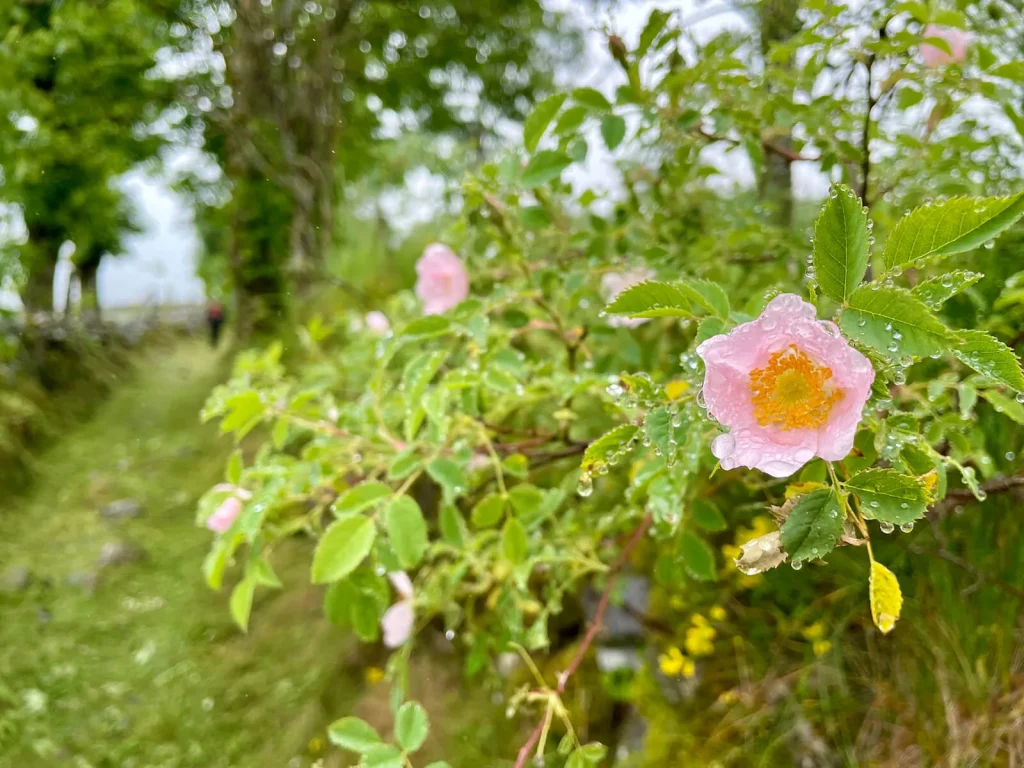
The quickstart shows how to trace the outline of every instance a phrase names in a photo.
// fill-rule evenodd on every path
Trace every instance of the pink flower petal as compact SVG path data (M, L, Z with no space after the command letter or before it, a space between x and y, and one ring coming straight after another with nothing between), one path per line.
M760 470L775 477L789 476L816 456L832 461L843 459L851 450L863 407L869 396L874 373L868 360L848 344L834 324L817 320L815 308L794 295L784 294L774 298L756 320L739 326L728 333L706 340L696 350L706 364L703 394L709 415L728 428L729 432L716 438L711 450L726 470L741 466ZM832 370L827 384L842 394L831 406L824 423L819 426L785 428L775 423L760 424L756 416L750 380L751 371L766 367L773 355L794 347L818 365Z
M219 533L224 533L231 527L235 520L241 512L243 507L242 502L237 496L231 496L223 501L216 511L206 520L206 527L210 530Z
M464 264L445 244L434 244L427 247L416 265L418 278L415 288L416 295L422 300L424 313L430 315L443 313L465 300L469 293L469 277Z
M408 600L403 600L391 606L385 613L381 620L381 627L384 635L383 641L387 648L397 648L403 645L409 638L412 632L414 624L414 610L412 602Z
M385 335L390 329L390 324L387 317L381 312L375 310L366 314L364 319L365 327L373 333L379 335Z
M967 32L959 29L932 24L928 24L922 32L922 36L926 38L937 38L943 40L949 45L950 53L928 43L920 44L920 52L925 65L931 68L939 67L952 63L959 63L965 60L970 36Z
M398 572L389 572L388 577L397 593L405 600L412 600L414 593L413 585L410 578L405 572L400 571Z

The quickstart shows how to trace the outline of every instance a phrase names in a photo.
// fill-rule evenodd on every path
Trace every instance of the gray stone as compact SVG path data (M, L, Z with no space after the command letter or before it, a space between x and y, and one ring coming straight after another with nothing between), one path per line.
M100 568L136 563L144 560L146 556L145 550L136 544L123 540L109 542L103 546L96 564Z
M109 503L100 508L99 513L102 517L112 520L120 520L136 518L142 513L142 505L134 499L126 498Z
M23 591L29 587L32 581L32 575L28 568L24 566L12 566L6 570L0 580L0 591L11 593L19 592Z
M637 576L625 576L620 579L620 586L621 604L610 603L605 613L602 629L599 635L601 644L619 645L644 638L646 628L636 617L646 615L650 585L648 579ZM592 589L587 589L583 594L581 600L587 624L593 621L600 601L600 593Z

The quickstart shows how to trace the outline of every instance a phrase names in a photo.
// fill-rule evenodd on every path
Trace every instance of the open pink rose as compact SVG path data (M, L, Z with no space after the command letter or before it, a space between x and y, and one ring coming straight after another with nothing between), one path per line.
M376 335L383 335L388 333L390 329L390 324L387 317L381 312L375 310L369 312L365 315L364 322L366 328Z
M703 393L708 413L730 430L713 441L712 451L726 470L740 466L758 469L775 477L787 477L816 456L832 462L848 456L875 376L869 360L847 343L834 323L818 320L814 306L789 293L775 297L756 320L704 341L696 350L706 365Z
M413 601L414 595L412 582L406 572L393 572L388 574L390 581L401 599L387 610L381 620L381 626L384 636L383 640L386 647L391 648L398 648L406 642L412 633L415 618Z
M464 265L457 255L447 246L442 244L432 244L426 248L416 267L418 277L415 289L416 294L422 301L425 314L430 315L444 313L467 298L469 291L469 277Z
M623 273L607 273L601 277L601 294L605 301L609 303L625 290L640 283L651 280L655 277L655 273L647 268L636 268ZM611 316L607 321L609 326L616 327L634 328L648 322L646 318L630 318L618 316Z
M928 67L933 68L964 61L966 57L967 46L970 40L970 34L959 29L932 24L928 24L923 31L922 35L926 38L937 38L946 42L950 49L950 53L928 43L920 44L920 50L924 64Z

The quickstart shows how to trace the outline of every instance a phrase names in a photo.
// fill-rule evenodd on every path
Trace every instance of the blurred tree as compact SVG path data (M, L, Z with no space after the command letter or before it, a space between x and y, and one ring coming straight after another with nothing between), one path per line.
M125 237L142 232L135 210L122 191L109 185L105 185L93 192L89 197L92 213L82 233L72 236L77 246L72 260L80 279L81 287L81 311L85 317L99 319L101 315L97 287L98 270L103 259L108 256L121 256L125 250Z
M90 227L117 214L97 216L97 195L109 198L108 182L138 162L154 156L165 140L151 127L174 96L174 83L153 74L158 49L170 43L168 19L177 18L180 9L174 1L102 0L88 3L51 0L6 0L0 4L0 115L0 162L6 181L3 198L20 206L29 237L20 254L25 283L20 292L27 311L51 310L54 271L61 244L75 237L94 240Z
M502 117L522 118L536 94L549 84L554 61L578 51L578 38L567 31L563 17L544 10L538 0L509 0L498 5L461 0L445 2L236 0L230 3L198 3L193 6L193 23L206 29L224 60L229 97L219 90L202 97L210 119L207 148L217 157L232 186L229 218L232 235L226 249L236 291L241 336L275 326L287 309L284 298L293 285L300 290L318 278L335 241L335 213L342 185L365 174L377 161L372 147L402 131L452 134L481 141L494 131Z

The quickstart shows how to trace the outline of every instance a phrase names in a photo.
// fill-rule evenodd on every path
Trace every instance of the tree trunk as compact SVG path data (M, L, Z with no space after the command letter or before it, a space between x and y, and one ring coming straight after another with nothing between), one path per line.
M57 247L51 249L46 242L38 242L34 244L35 257L32 261L27 281L21 292L21 297L26 313L30 315L41 312L52 313L54 306L53 297Z
M80 308L83 319L87 321L94 321L98 323L102 320L98 296L97 279L100 262L82 264L78 269L81 288L81 303Z
M771 206L775 223L781 226L788 226L792 223L793 205L791 161L778 153L766 151L763 171L759 181L759 193L762 201ZM798 0L761 0L759 7L762 54L767 54L773 44L787 41L801 28L797 16ZM789 148L791 144L789 136L773 136L773 143L783 148Z

